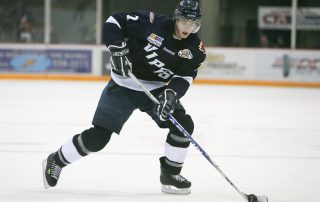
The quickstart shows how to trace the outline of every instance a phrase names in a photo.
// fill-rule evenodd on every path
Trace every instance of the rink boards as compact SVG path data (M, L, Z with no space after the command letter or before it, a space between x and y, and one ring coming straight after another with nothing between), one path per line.
M199 69L196 83L215 84L248 85L284 86L320 87L320 51L308 50L272 49L230 48L207 47L207 58ZM62 80L108 80L110 71L110 55L104 46L86 45L73 45L15 44L2 44L0 47L0 79L39 79Z

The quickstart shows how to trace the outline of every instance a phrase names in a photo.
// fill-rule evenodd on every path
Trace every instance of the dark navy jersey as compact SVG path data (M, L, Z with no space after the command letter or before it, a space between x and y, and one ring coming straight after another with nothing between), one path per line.
M206 57L204 48L202 43L196 34L191 34L185 39L178 40L173 37L175 22L172 18L163 15L145 11L140 12L118 13L110 16L104 25L103 31L104 41L107 47L108 46L119 40L127 41L130 53L132 64L132 71L135 76L152 90L156 88L161 87L167 84L182 97L197 74L197 69ZM131 86L130 78L123 78L113 72L112 77L117 84L134 89L138 90Z

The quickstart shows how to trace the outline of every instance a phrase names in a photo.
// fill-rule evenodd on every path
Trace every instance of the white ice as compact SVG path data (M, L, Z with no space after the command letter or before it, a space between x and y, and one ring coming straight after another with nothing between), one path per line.
M159 179L159 158L162 154L167 130L157 128L155 124L146 114L136 111L125 125L120 136L114 135L108 145L100 152L84 158L65 168L62 173L57 187L47 190L43 189L41 162L50 153L57 150L67 139L89 127L101 92L107 82L26 81L22 80L0 80L0 201L9 202L34 201L117 202L125 201L154 202L158 201L165 202L235 202L244 200L202 155L191 145L182 174L192 181L192 194L184 196L168 195L161 193ZM229 86L216 86L194 85L182 100L188 113L192 115L196 127L193 136L234 183L245 193L266 194L272 202L320 202L320 89Z

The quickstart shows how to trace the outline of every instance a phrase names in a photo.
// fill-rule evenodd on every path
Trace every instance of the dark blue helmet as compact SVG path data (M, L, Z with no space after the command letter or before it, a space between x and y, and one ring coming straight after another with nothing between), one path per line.
M197 32L199 29L201 24L202 18L202 12L200 8L200 6L198 2L194 0L181 0L177 6L176 6L174 14L174 19L185 19L194 22L198 25L198 29L194 31Z
M201 10L198 2L194 0L183 0L179 2L179 3L176 7L174 15L174 18L183 18L192 21L201 21L202 17L202 12Z

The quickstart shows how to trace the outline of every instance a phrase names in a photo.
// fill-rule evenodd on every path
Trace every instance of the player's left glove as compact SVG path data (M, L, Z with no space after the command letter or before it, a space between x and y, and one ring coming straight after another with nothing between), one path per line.
M168 120L168 115L173 112L178 101L178 99L175 92L171 89L166 89L161 93L159 94L158 99L158 100L160 104L155 105L154 110L154 111L162 121L164 121Z
M129 70L132 71L132 64L129 55L129 49L127 46L126 42L122 41L118 41L113 44L114 45L109 45L108 48L111 54L111 63L112 67L115 71L123 76L128 76L128 72Z

